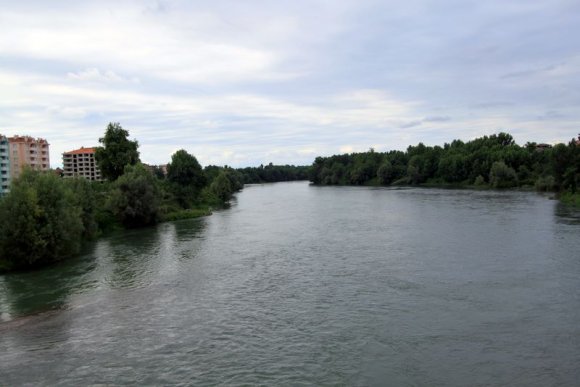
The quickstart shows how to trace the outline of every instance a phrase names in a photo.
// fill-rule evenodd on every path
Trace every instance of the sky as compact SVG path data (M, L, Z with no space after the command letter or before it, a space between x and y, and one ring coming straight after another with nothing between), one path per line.
M26 1L0 0L0 133L8 136L18 134L45 138L50 142L51 166L61 166L63 152L97 145L109 122L119 122L139 144L143 163L166 164L176 150L184 149L196 156L202 165L256 166L265 163L311 165L315 157L369 150L386 151L418 144L439 145L458 139L466 140L507 130L518 142L567 142L580 133L580 2L576 0L504 0L374 1L370 0L214 1Z

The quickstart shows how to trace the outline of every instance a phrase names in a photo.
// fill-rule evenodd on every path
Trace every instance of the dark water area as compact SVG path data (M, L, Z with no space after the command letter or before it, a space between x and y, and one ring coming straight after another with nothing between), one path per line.
M162 224L155 228L132 231L99 240L77 259L38 271L0 276L0 385L7 385L218 385L487 386L579 386L580 378L580 213L536 193L423 189L394 189L359 187L318 187L301 182L246 186L229 208L205 218Z

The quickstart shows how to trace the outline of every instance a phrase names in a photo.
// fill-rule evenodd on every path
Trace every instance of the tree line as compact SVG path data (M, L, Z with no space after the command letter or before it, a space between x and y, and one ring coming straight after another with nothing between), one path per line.
M329 157L317 157L312 165L310 179L314 183L324 185L439 185L474 186L498 188L533 187L541 191L555 191L571 195L577 195L577 188L580 183L580 147L574 138L567 144L558 144L552 147L541 146L531 141L522 146L517 145L509 133L500 133L482 137L466 142L455 140L442 146L427 146L421 143L415 146L409 146L406 151L375 152L372 148L367 152L337 155Z
M78 254L84 241L94 239L105 232L117 229L132 228L152 225L160 221L193 217L209 214L212 208L223 206L243 185L244 177L240 172L228 167L212 167L204 171L195 157L183 149L174 153L168 166L166 176L140 163L137 140L129 140L129 132L116 123L110 123L95 152L95 158L105 182L97 182L79 178L64 179L53 173L26 170L13 182L9 193L0 199L0 271L30 268L40 266Z
M287 181L291 181L308 180L309 178L310 166L278 165L274 165L270 162L267 166L261 165L258 167L249 167L237 169L238 174L239 173L244 184L252 184L267 183Z

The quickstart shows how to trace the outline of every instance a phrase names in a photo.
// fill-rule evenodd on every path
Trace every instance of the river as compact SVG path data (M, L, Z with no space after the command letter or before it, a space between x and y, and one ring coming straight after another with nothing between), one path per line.
M99 239L78 258L39 271L0 276L0 385L199 385L496 386L577 386L580 382L580 214L543 195L522 192L312 186L305 182L247 186L234 198L231 207L204 218L169 223Z

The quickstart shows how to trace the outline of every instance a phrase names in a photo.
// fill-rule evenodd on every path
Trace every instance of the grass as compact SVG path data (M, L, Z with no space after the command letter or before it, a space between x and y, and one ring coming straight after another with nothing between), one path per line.
M558 197L561 202L567 205L569 205L580 208L580 193L563 192L565 193L561 193Z

